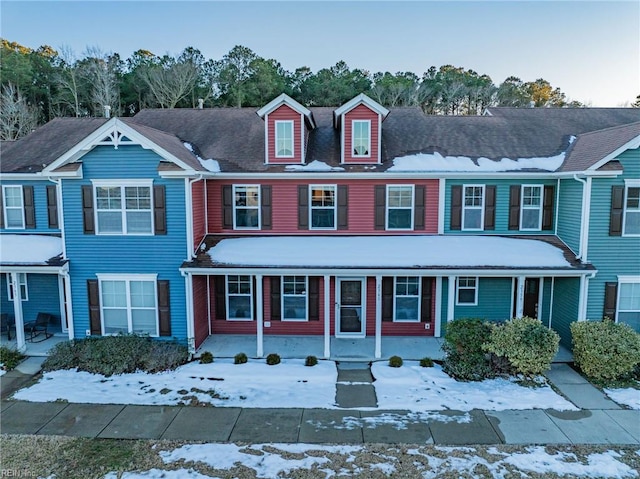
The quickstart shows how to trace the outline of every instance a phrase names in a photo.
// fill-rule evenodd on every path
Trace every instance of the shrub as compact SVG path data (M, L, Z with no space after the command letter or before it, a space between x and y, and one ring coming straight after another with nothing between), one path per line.
M318 364L318 360L316 356L310 355L311 356L307 356L305 360L305 366L309 366L310 367L314 366Z
M574 361L586 375L597 382L605 384L625 379L633 374L636 367L640 362L640 335L629 326L622 323L615 323L609 320L602 321L590 321L574 322L570 325L572 336Z
M489 340L492 329L491 323L475 318L461 318L448 323L442 348L445 352L443 367L444 372L457 379L467 381L479 381L493 376L489 360L483 349L483 344Z
M58 343L50 352L49 356L44 362L42 367L44 371L75 368L79 370L109 376L115 374L131 373L136 371L155 372L173 369L187 362L188 356L187 347L174 342L154 340L146 336L130 335L116 335L118 336L91 337Z
M434 363L432 359L428 357L425 357L420 360L420 366L422 367L429 368L434 366Z
M549 369L552 361L558 350L559 340L559 335L542 324L540 320L528 317L511 319L501 324L494 326L489 340L484 346L485 350L506 359L514 372L530 378L541 374Z
M208 364L212 363L214 359L212 353L208 351L204 351L206 352L203 352L200 358L200 363L203 364Z
M26 357L16 350L9 348L5 346L0 346L0 362L5 370L12 370Z
M403 365L403 361L401 357L397 356L391 356L389 359L389 366L391 367L398 368L402 366Z
M243 352L236 354L234 357L234 364L243 364L247 363L248 359L247 355L244 353Z
M266 359L266 363L269 365L276 365L280 363L281 359L279 355L275 353L272 353L268 355Z

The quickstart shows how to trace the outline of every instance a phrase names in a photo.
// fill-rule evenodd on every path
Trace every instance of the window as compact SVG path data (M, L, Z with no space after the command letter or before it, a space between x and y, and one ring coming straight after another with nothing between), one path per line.
M234 185L234 229L259 229L260 221L260 187L257 185L250 185L242 186Z
M103 321L103 335L125 333L147 334L151 336L158 336L157 294L155 277L151 275L143 275L127 277L111 277L106 276L99 276L100 286L101 310Z
M477 305L477 290L478 278L474 277L458 277L457 280L456 305Z
M151 188L150 182L146 184L128 184L124 180L120 180L121 185L109 184L94 181L96 203L97 229L97 234L116 234L139 235L153 234L153 218Z
M24 229L25 227L24 209L23 198L23 190L21 186L3 186L3 187L4 223L6 228L17 229Z
M484 222L484 185L464 185L464 193L462 213L462 222L464 230L482 230Z
M310 214L311 220L310 229L336 229L336 185L311 185L309 189L310 193Z
M619 283L619 292L617 314L617 321L626 323L635 328L637 331L640 330L640 280L636 279L635 281L626 280L626 281L621 280Z
M28 301L27 273L18 273L18 278L20 290L20 297L22 301ZM9 301L13 301L14 297L13 278L11 273L7 273L7 283L8 295Z
M542 214L542 186L532 185L523 185L522 189L521 208L521 222L520 220L521 230L541 230Z
M403 322L420 322L420 281L418 277L395 277L394 304L394 321Z
M282 321L307 321L307 278L303 276L284 276L282 279Z
M370 120L354 120L352 123L352 139L353 157L370 157L370 132L371 124Z
M624 206L624 225L623 234L628 235L640 235L640 186L627 186L626 190Z
M276 153L276 157L294 157L293 126L293 121L275 121L276 137L275 136Z
M252 320L252 314L253 310L252 301L252 285L251 276L245 275L229 275L227 278L227 303L228 319L233 320Z
M413 230L413 207L414 189L413 185L405 185L401 186L389 185L387 188L387 223L386 228L390 229Z

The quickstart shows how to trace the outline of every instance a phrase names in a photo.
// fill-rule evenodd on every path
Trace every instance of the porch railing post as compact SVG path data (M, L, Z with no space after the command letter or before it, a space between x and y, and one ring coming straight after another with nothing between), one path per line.
M382 357L381 350L382 317L382 276L378 275L376 277L376 290L375 317L375 358L378 359Z
M330 357L330 314L331 310L330 297L331 292L330 289L330 276L325 274L323 278L324 280L324 358L327 359Z
M264 302L263 297L263 275L256 275L256 322L256 330L257 352L257 356L260 358L264 356L263 327L263 306Z

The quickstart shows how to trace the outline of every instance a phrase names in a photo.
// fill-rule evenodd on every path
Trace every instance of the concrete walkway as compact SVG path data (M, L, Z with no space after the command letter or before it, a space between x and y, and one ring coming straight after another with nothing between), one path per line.
M0 432L7 434L35 434L127 439L165 439L227 442L267 443L271 442L338 443L431 443L443 445L486 444L640 444L640 411L624 409L608 399L567 365L555 365L547 375L557 389L581 409L577 411L531 410L483 411L436 411L421 413L373 410L377 404L369 368L355 363L347 366L339 364L336 402L341 409L270 408L259 409L174 406L109 405L66 403L38 403L4 400L0 404ZM0 378L3 398L12 393L7 380L9 375L31 377L19 372L10 372Z

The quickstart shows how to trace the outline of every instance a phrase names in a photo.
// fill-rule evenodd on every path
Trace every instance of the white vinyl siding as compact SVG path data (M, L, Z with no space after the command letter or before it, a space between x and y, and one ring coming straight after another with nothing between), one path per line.
M153 235L153 207L151 182L135 184L124 180L110 183L94 182L94 190L96 213L97 234L128 235Z
M541 230L542 218L542 194L543 188L539 185L523 185L521 191L521 207L520 230L533 231Z
M234 229L260 229L260 185L233 185L234 204L234 213L233 217L234 221Z
M463 192L462 215L462 230L483 230L484 220L484 211L485 185L463 185Z
M154 275L133 275L129 277L113 277L106 275L99 276L101 307L102 326L104 335L126 333L145 334L151 336L159 336L158 325L156 279Z
M397 322L419 322L421 317L420 305L421 285L420 278L416 277L396 277L394 281L394 314L393 319Z
M336 229L336 193L337 187L334 185L310 185L309 191L310 195L309 202L310 230L321 229L332 230Z
M370 157L371 145L371 120L352 120L352 157Z
M414 185L387 185L386 218L386 229L391 230L413 230L414 209Z
M251 276L245 275L229 275L227 278L227 308L228 314L227 316L229 320L253 320L252 280Z
M23 188L20 186L9 186L3 185L2 189L3 199L3 206L4 224L6 229L24 229L25 227Z
M275 138L276 152L275 150L276 157L283 158L290 158L294 156L294 121L275 121Z
M282 321L306 321L308 318L308 294L307 277L303 276L282 276L282 293L281 297L282 303Z

